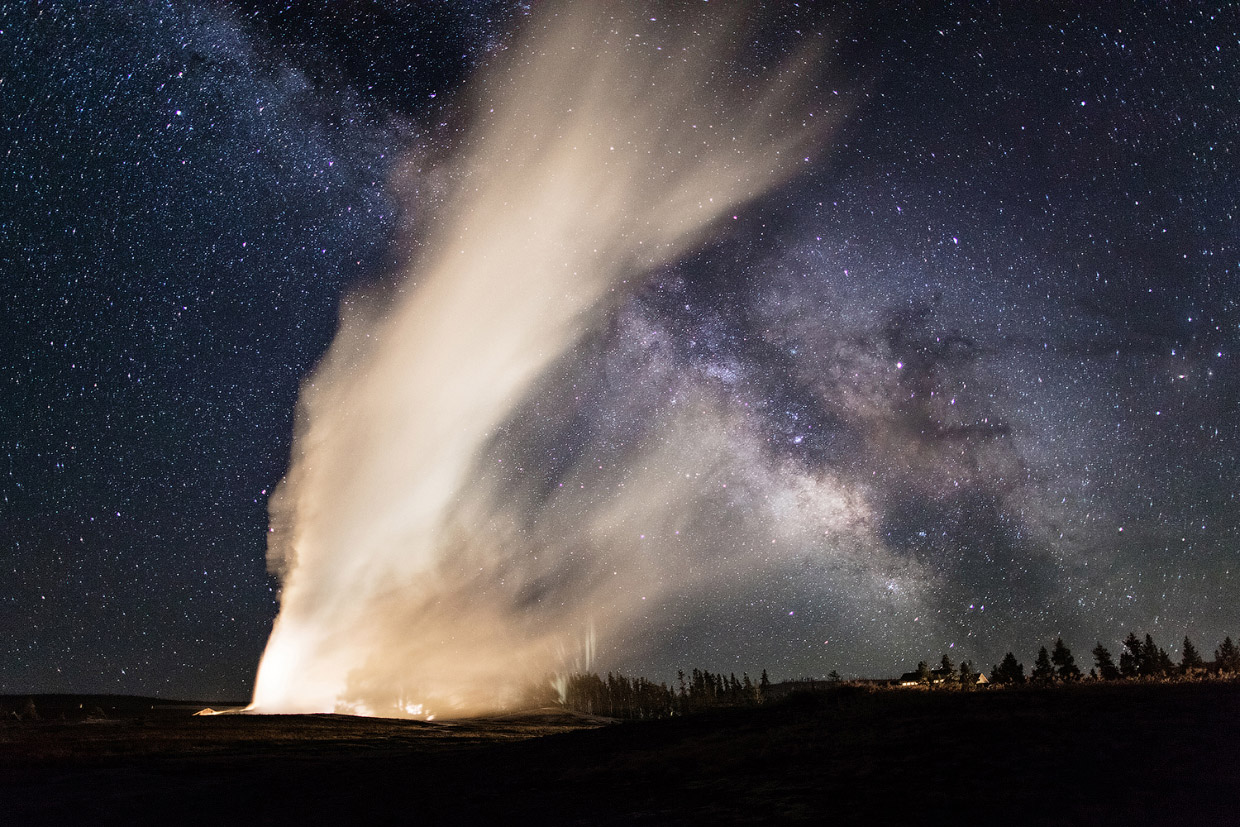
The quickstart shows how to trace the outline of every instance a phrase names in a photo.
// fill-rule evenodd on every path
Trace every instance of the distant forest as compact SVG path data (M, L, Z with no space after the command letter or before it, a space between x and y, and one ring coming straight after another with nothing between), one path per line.
M656 683L641 677L631 679L621 674L608 673L605 678L593 673L577 673L568 678L559 703L566 708L581 713L628 719L648 719L690 714L718 708L757 706L770 694L771 684L765 669L756 683L746 672L738 679L735 673L724 675L694 668L691 673L678 672L676 686L670 687L665 683Z
M806 678L772 684L765 668L756 682L747 673L726 675L699 669L678 672L674 686L640 677L630 678L618 673L576 673L562 683L556 702L567 709L581 713L624 719L655 719L696 713L714 709L755 706L798 692L828 689L845 683L875 687L922 687L934 689L976 690L981 687L1028 684L1049 685L1094 681L1148 680L1193 680L1240 675L1240 650L1229 636L1214 650L1214 661L1206 662L1190 639L1185 637L1178 665L1147 633L1143 639L1130 632L1116 663L1111 652L1100 642L1090 651L1095 662L1085 675L1061 637L1049 648L1041 647L1029 675L1011 651L987 675L977 672L968 660L957 667L946 653L934 668L922 660L913 671L894 679L859 679L846 681L834 670L824 679Z
M1212 675L1229 675L1240 673L1240 651L1229 636L1215 649L1213 662L1206 662L1187 635L1183 641L1180 664L1176 664L1164 649L1158 646L1150 634L1141 639L1131 632L1124 641L1117 666L1110 651L1099 641L1091 651L1094 662L1087 679L1100 680L1189 678ZM1027 680L1024 668L1012 652L1008 652L1000 663L993 667L990 682L998 684L1009 684L1070 682L1084 679L1072 653L1060 637L1049 653L1045 646L1041 647Z

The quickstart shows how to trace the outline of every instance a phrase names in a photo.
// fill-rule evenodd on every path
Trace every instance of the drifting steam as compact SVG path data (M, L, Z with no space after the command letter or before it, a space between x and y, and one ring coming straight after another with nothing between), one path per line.
M382 304L348 301L331 350L302 388L291 470L271 501L270 567L282 578L281 609L258 672L253 707L266 712L348 711L363 714L427 714L495 708L530 682L589 658L579 641L620 647L645 634L643 620L668 589L706 585L727 567L705 564L689 528L703 521L736 521L718 477L721 463L753 441L708 397L688 386L660 436L561 471L554 486L521 483L541 470L523 465L518 451L495 450L516 438L530 393L568 353L606 322L649 273L701 244L740 205L788 179L824 139L829 120L807 98L820 56L806 53L760 79L738 68L740 20L597 18L597 3L549 10L475 87L467 145L445 169L448 191L420 240L424 252L393 299ZM864 508L827 477L804 478L777 488L795 501L767 503L832 531L866 534Z

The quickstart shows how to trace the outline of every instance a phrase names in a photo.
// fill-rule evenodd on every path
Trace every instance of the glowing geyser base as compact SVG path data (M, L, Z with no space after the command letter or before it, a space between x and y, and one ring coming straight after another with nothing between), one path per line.
M632 548L625 515L640 505L618 494L585 510L544 504L548 516L535 522L479 469L479 454L543 372L652 270L681 256L736 206L786 179L822 139L827 119L802 105L815 59L805 55L763 82L728 83L738 20L597 19L601 3L574 9L546 7L506 60L477 84L469 139L459 158L433 176L443 194L430 228L419 240L424 255L389 301L346 300L339 333L326 357L302 387L291 469L272 500L269 563L282 580L281 609L258 672L253 708L264 712L346 712L394 716L476 711L508 705L531 683L570 665L570 646L595 620L601 636L620 646L633 629L633 594L657 594L665 565Z

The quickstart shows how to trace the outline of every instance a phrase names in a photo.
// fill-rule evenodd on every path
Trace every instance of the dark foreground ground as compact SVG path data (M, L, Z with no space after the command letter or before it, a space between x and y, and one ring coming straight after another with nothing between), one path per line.
M0 723L0 824L488 824L635 824L821 823L1004 825L1017 824L1240 824L1240 682L1161 685L1135 684L971 693L841 690L761 708L665 721L603 725L595 719L545 713L434 724L331 716L188 716L193 707L123 698L108 712L106 699L35 698L43 721ZM0 698L0 708L20 709L25 699ZM107 716L84 719L94 705Z

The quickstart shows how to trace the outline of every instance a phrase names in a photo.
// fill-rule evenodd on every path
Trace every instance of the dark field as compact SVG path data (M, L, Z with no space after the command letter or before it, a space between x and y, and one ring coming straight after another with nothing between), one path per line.
M135 699L34 697L43 721L0 723L0 823L319 824L644 823L1088 824L1240 824L1240 683L1086 685L1054 689L995 690L980 692L871 691L849 687L759 708L662 721L617 724L552 712L438 723L323 716L189 716L199 706ZM0 709L22 709L24 698L0 698Z

